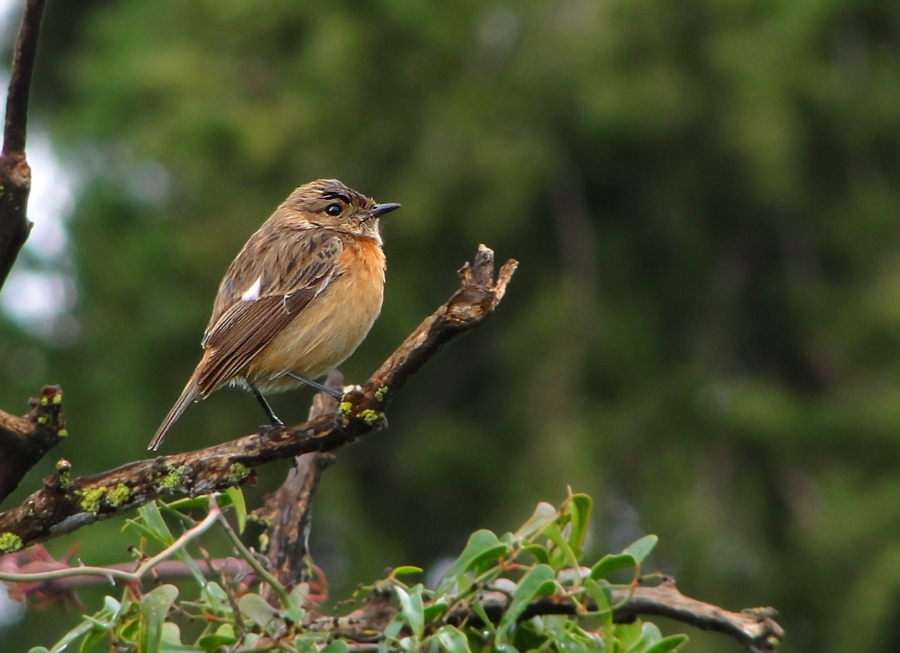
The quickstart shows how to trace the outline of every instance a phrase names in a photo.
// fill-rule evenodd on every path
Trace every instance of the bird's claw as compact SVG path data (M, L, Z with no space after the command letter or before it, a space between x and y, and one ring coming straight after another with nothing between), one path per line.
M269 424L261 425L258 430L259 435L264 435L280 430L284 429L284 423L278 420Z

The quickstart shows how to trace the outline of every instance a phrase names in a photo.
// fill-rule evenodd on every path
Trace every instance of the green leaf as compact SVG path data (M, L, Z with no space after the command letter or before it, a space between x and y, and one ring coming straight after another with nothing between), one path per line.
M451 567L437 588L436 595L440 596L448 592L457 580L458 576L486 561L494 561L506 552L507 547L499 541L496 535L488 530L479 530L471 535L463 552Z
M95 626L89 621L84 621L64 635L50 650L51 653L60 653L66 650L70 644L90 631Z
M538 545L527 545L523 550L533 556L538 563L545 564L549 564L550 558L548 553L545 547Z
M86 635L79 648L79 651L88 651L99 641L106 637L109 632L112 628L112 626L107 624L100 624L95 620L93 620L94 626Z
M515 536L521 539L526 539L540 532L549 524L555 521L559 515L557 509L551 504L544 502L540 502L537 506L532 516L516 531Z
M481 601L476 600L469 605L478 618L482 621L483 628L496 637L496 629L493 624L493 623L486 613L485 609Z
M609 554L605 556L592 567L590 577L595 580L606 577L616 571L623 569L636 567L637 562L633 555L626 553L621 554Z
M265 601L260 595L253 593L249 593L240 597L238 604L241 614L249 620L264 629L278 614L278 610Z
M204 595L201 601L210 612L230 618L232 614L231 604L225 591L217 582L208 582L206 585Z
M624 554L629 554L633 557L639 566L647 556L652 552L658 541L657 535L647 535L632 544L623 551Z
M214 653L224 646L230 646L238 641L234 634L234 629L231 624L223 624L218 627L214 633L200 638L197 643L203 650L209 653Z
M239 533L243 533L246 525L247 513L245 499L241 488L234 486L226 489L225 494L230 499L235 511L235 514L238 524Z
M309 600L309 585L306 583L300 583L293 588L288 596L289 605L284 609L279 613L294 623L300 623L306 614L305 606Z
M408 593L400 587L395 586L394 589L400 601L402 613L414 634L417 639L421 639L424 629L424 608L422 596L423 585L416 585L410 593Z
M29 648L28 653L50 653L49 649L48 649L44 647L34 647L30 649Z
M551 650L563 651L567 653L591 653L598 650L598 642L584 631L576 626L569 620L564 620L556 618L552 618L543 620L547 630L553 635L544 647L552 646ZM517 632L516 641L523 639L519 634L525 628L520 628ZM533 644L530 648L536 648Z
M162 630L168 611L178 596L178 589L172 585L162 585L143 596L140 602L141 612L140 643L139 648L141 653L157 653L160 649L162 638Z
M208 494L195 497L188 497L175 500L165 504L169 509L183 513L195 510L208 510L209 505ZM219 506L223 508L227 506L223 505Z
M641 627L640 636L627 648L625 653L646 653L648 649L662 640L662 635L657 626L650 622L644 622Z
M564 537L559 527L555 522L545 527L542 534L550 539L561 553L561 556L551 556L551 564L557 572L564 566L570 566L575 572L573 577L573 581L576 586L581 584L578 560L575 554Z
M587 531L592 504L591 498L585 494L576 494L570 496L563 505L562 510L564 516L568 519L570 526L570 532L568 538L569 547L575 552L576 557L580 558L581 552L581 547Z
M601 585L589 577L585 583L585 588L588 593L594 600L596 604L596 609L600 616L602 627L602 636L607 650L612 651L616 650L613 632L614 627L613 618L613 612L611 608L611 593L608 584Z
M216 633L204 636L199 639L197 643L203 650L209 653L216 653L220 648L234 644L237 642L236 637Z
M189 650L190 647L185 647L182 643L180 630L177 624L170 622L163 623L162 636L162 643L170 646L164 646L163 649L171 650L172 646L178 647Z
M562 593L565 591L559 583L555 580L551 579L546 581L539 586L535 593L535 598L540 598L554 595L558 591Z
M403 614L397 614L388 625L383 632L383 637L378 644L378 653L389 653L396 637L401 631L406 622Z
M424 619L426 624L432 623L443 616L449 608L448 603L439 602L427 606L424 611Z
M349 648L347 644L344 640L337 639L333 641L318 652L321 653L349 653Z
M437 633L438 639L442 647L450 653L471 653L469 647L468 640L465 634L453 626L446 625L439 629Z
M391 573L392 577L403 575L422 573L423 569L418 567L412 566L402 566L394 569Z
M138 511L142 524L153 538L162 544L167 547L174 543L175 539L163 518L156 503L154 502L142 506Z
M547 565L536 565L519 582L517 588L513 594L512 599L497 628L497 648L505 644L509 632L516 623L519 617L533 600L546 581L555 579L555 571Z

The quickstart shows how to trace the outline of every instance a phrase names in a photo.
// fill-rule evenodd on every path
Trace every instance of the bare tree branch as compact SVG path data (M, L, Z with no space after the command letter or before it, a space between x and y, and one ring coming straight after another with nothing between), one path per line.
M62 393L59 386L45 386L37 399L30 399L31 410L25 417L19 417L0 411L0 501L6 498L18 485L27 472L53 447L66 435L64 415L62 409Z
M85 525L129 511L163 496L197 496L244 483L253 476L252 468L271 461L317 451L333 451L380 427L383 422L383 411L411 375L448 342L463 332L479 325L490 316L502 298L517 265L512 259L501 267L495 283L493 251L481 245L472 265L466 264L460 272L462 286L447 302L421 324L371 377L361 389L349 392L342 399L337 414L325 415L296 426L254 434L202 450L138 461L92 476L70 479L68 464L63 462L58 473L44 480L44 488L32 494L21 505L0 514L0 553L15 551L22 547L73 531Z
M31 171L25 158L26 126L31 83L44 4L44 0L28 0L18 38L7 100L2 152L0 156L0 228L0 288L4 284L9 272L29 234L32 225L27 218L27 202L31 184Z

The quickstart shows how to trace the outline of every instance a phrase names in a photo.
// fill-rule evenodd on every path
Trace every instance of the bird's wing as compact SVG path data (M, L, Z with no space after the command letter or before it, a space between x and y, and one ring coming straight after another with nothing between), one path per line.
M332 232L308 229L291 235L296 237L287 244L268 237L271 247L260 241L255 248L251 239L232 264L226 279L235 277L232 271L243 270L239 277L248 288L222 282L212 318L202 343L208 354L195 373L200 397L204 397L234 377L333 280L343 248L341 239Z

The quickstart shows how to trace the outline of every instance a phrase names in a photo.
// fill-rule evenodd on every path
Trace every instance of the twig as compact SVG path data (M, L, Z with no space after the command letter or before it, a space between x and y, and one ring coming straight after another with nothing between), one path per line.
M222 515L221 510L211 501L209 514L194 527L186 531L172 544L156 555L140 564L134 572L128 572L120 568L80 566L44 572L19 574L15 573L0 573L0 581L11 582L33 582L50 581L78 576L100 576L110 580L116 579L131 582L140 582L147 573L211 528L219 519Z
M273 576L266 571L256 560L253 554L243 544L226 519L223 518L219 520L228 538L260 579L268 584L279 599L285 609L291 608L289 595ZM211 494L210 499L211 506L214 503L214 499Z

